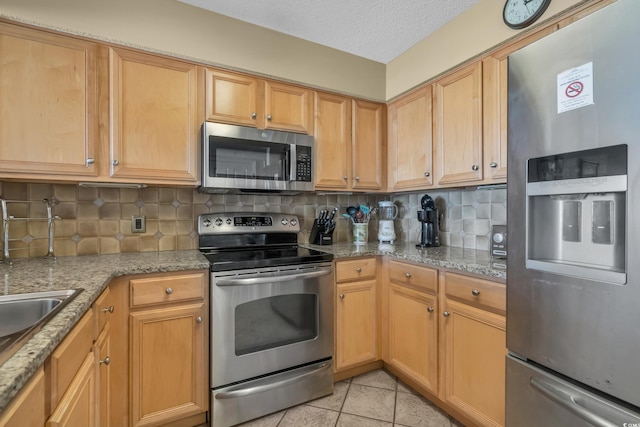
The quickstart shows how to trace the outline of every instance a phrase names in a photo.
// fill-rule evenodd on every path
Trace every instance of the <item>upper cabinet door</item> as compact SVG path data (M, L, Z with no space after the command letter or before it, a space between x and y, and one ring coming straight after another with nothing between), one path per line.
M264 115L263 128L268 129L288 131L309 134L313 128L312 113L313 94L312 91L304 88L275 82L265 81L265 102Z
M263 120L262 111L258 111L258 102L260 90L264 83L252 77L215 70L206 69L206 121L212 121L257 127L258 120Z
M352 100L352 109L352 186L353 190L381 190L383 185L383 173L382 151L386 129L386 112L385 105L381 104L357 100Z
M315 93L315 148L315 189L336 189L343 190L348 189L351 159L351 99L336 95L319 92Z
M432 133L432 86L426 86L396 101L389 106L388 173L388 190L397 190L420 189L429 187L433 184Z
M194 185L199 182L197 157L200 144L200 128L204 118L203 109L199 104L198 92L204 93L201 71L196 65L145 54L111 48L110 53L110 71L111 177L131 181Z
M442 186L482 180L483 176L482 157L483 144L482 137L482 63L478 61L434 83L434 137L436 152L436 160L437 184Z
M96 176L95 156L97 140L97 92L96 45L85 41L0 23L0 177L43 177L50 174L52 179L69 179Z

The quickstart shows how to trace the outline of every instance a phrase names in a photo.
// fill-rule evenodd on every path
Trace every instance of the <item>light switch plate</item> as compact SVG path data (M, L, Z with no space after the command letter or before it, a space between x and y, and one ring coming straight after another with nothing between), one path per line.
M143 214L138 216L134 215L132 216L131 229L132 233L142 233L146 232L146 218Z

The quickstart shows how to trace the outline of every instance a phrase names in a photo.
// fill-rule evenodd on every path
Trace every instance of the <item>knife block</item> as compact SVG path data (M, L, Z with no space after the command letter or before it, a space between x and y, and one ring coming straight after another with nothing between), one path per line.
M315 219L310 234L309 239L309 243L320 245L331 245L333 242L332 238L334 230L326 231L321 231L321 228L318 223L318 219Z

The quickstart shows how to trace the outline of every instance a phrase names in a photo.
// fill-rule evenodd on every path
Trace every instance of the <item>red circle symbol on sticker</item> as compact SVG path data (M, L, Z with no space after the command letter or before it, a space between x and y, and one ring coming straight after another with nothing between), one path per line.
M573 98L579 95L583 91L584 87L583 83L579 81L576 81L569 83L565 90L566 97Z

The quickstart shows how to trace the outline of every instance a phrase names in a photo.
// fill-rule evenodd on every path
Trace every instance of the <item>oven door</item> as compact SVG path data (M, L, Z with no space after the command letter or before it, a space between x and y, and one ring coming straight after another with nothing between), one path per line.
M333 353L333 288L334 276L332 263L293 266L212 273L211 308L211 383L214 388L331 357Z

